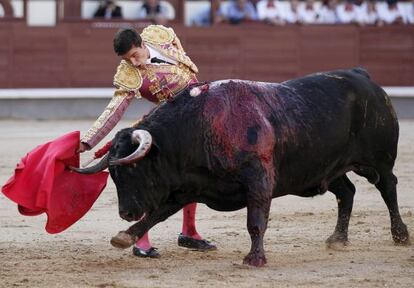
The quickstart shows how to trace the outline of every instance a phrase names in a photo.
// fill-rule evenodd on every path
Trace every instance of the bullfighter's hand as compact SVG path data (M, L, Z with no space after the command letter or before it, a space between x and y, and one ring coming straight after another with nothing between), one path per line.
M76 152L78 153L82 153L88 150L89 150L89 148L87 144L80 142L79 146Z

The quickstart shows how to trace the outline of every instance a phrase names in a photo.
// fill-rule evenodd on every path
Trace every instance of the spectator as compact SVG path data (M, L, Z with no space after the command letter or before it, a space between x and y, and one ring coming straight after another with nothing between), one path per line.
M318 10L317 17L317 22L323 24L334 24L338 22L338 19L336 11L337 5L337 0L323 0L320 9Z
M285 22L282 18L282 13L279 0L262 0L257 3L257 11L258 19L274 25L283 25L286 23Z
M353 6L355 14L355 22L361 25L364 25L365 23L365 19L367 12L367 3L363 0L354 0L353 3L354 4Z
M399 24L403 23L403 17L397 5L397 0L386 0L387 4L385 8L385 9L380 10L378 14L380 20L384 22L386 24Z
M357 19L356 10L354 5L351 0L346 0L345 3L338 5L336 10L337 12L338 19L341 24L345 24L356 23Z
M114 1L107 0L101 2L99 7L97 11L95 12L94 17L97 18L102 18L102 17L106 19L118 18L122 18L122 12L121 7L117 6Z
M381 21L379 21L378 15L376 7L376 1L371 0L367 2L365 2L358 0L356 3L356 15L358 24L363 25L369 24L370 25L376 24L377 25L381 25Z
M402 10L404 11L401 11L403 15L403 19L405 24L414 24L414 0L413 0L403 4L406 4L402 7L406 8Z
M256 11L253 4L250 1L246 0L233 0L229 5L227 14L230 22L232 24L238 24L245 21L255 21L257 20L257 16Z
M412 1L407 14L407 23L412 24L414 24L414 0L412 0Z
M149 20L153 23L156 24L165 25L168 21L168 12L167 7L158 0L145 0L138 13L138 18L141 19L145 19Z
M200 26L207 26L212 24L216 24L223 23L227 22L226 10L224 8L224 4L223 6L222 0L212 0L211 5L212 6L203 11L193 19L193 25ZM213 12L210 11L212 10Z
M305 5L298 8L298 21L304 24L311 24L316 23L317 15L314 5L314 0L306 0Z
M286 10L282 13L282 18L286 23L293 24L298 23L298 14L299 4L299 0L292 0L288 2L288 6Z

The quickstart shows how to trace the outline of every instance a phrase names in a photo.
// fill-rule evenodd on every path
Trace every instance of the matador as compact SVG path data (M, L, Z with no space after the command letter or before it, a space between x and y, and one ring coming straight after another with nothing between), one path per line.
M82 138L78 152L82 152L92 149L108 134L119 121L127 108L134 98L144 98L154 103L159 104L173 97L190 85L198 82L196 75L198 71L197 67L186 54L178 38L172 28L168 28L161 25L150 25L144 29L140 35L133 29L122 29L115 34L114 41L114 49L116 54L122 58L114 78L115 93L112 99L98 119ZM183 247L200 250L213 250L217 247L201 237L195 228L195 221L196 203L191 203L183 208L183 220L182 231L178 238L178 245ZM133 248L133 255L141 257L159 257L159 252L150 244L148 231L142 238L138 239Z

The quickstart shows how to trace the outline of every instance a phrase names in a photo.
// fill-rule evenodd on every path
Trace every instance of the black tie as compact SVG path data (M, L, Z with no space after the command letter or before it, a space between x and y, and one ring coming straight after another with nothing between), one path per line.
M166 64L173 65L172 63L165 61L156 57L154 57L150 59L151 61L151 63L162 63Z

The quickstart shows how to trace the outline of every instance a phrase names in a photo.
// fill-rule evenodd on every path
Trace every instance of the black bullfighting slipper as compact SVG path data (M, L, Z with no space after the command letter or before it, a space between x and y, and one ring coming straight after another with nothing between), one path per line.
M159 258L160 256L159 251L158 253L157 248L151 247L150 249L146 250L141 249L135 246L133 248L133 255L144 258Z
M195 239L188 236L185 236L180 233L178 237L178 246L179 246L196 250L201 251L205 251L216 250L217 248L215 245L204 239L200 240Z

